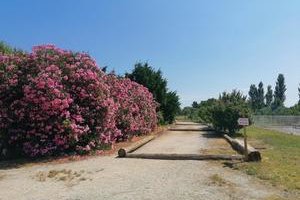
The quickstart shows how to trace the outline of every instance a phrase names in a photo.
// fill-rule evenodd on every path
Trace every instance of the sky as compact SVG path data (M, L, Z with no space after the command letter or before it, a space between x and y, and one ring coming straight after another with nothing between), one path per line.
M132 71L135 62L147 62L156 69L161 69L168 82L169 90L176 90L180 97L182 106L190 105L194 101L199 101L218 96L221 92L239 88L246 95L251 84L257 84L262 81L266 87L270 84L274 89L277 75L282 72L286 78L287 92L286 106L293 106L298 100L298 88L300 81L300 1L282 0L175 0L72 0L3 0L0 4L0 39L13 46L30 51L33 46L41 44L52 44L65 49L88 52L97 62L99 66L108 66L109 70L114 70L119 74Z

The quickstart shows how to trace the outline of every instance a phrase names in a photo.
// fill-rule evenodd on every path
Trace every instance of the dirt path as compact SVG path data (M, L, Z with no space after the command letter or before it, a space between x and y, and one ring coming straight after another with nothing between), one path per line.
M54 199L67 200L84 200L107 199L112 200L123 199L157 199L161 200L178 199L217 200L217 199L228 200L245 200L266 199L277 194L277 192L274 188L267 186L260 181L254 178L237 171L231 169L225 168L219 163L207 161L184 161L129 159L124 158L120 159L110 156L93 158L86 160L69 163L59 164L37 165L15 169L0 170L0 200L22 199L27 200L50 200ZM205 150L216 149L214 145L216 141L222 148L227 149L228 145L216 137L208 137L205 132L170 131L136 151L142 153L200 153ZM198 125L188 125L192 128L199 127Z

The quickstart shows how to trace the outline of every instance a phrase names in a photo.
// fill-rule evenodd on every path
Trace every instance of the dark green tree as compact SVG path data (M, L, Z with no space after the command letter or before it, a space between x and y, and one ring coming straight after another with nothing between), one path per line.
M133 70L131 73L126 73L125 76L133 81L134 81L148 88L149 90L153 95L155 99L160 105L160 107L163 107L166 103L167 85L167 81L164 77L163 79L162 73L160 70L156 70L147 63L136 63Z
M192 106L193 108L197 108L198 107L198 103L195 101L193 101Z
M163 115L164 121L168 123L172 123L175 120L175 116L179 113L180 109L179 97L176 92L172 91L174 92L167 92L166 99L166 105L164 106Z
M264 107L265 105L265 98L263 84L261 81L258 86L257 93L257 108L260 109Z
M274 93L274 97L273 108L276 109L279 107L283 107L284 106L284 102L286 98L285 94L286 90L285 79L283 74L279 74L277 80Z
M160 123L170 123L174 120L177 113L179 109L179 98L176 92L169 92L167 88L167 80L163 76L161 70L156 70L147 63L136 63L133 70L131 73L126 73L125 76L138 83L148 88L153 95L155 99L159 104L158 114L161 116Z
M300 85L299 83L298 94L299 100L298 101L299 106L300 104Z
M252 110L257 110L258 108L258 90L255 84L252 84L250 87L248 94L249 96L249 103Z
M267 92L265 96L266 100L266 106L269 107L272 105L273 99L273 93L272 86L270 85L268 85L267 90Z
M200 119L201 122L208 123L212 123L212 112L217 102L217 99L211 98L205 101L201 101L198 105L198 115Z
M231 135L232 134L238 131L240 127L239 126L237 122L239 117L250 117L250 110L246 101L246 96L243 96L241 92L236 90L234 90L230 93L223 92L220 96L216 104L213 108L212 113L212 123L214 127L218 130L224 131L228 131Z

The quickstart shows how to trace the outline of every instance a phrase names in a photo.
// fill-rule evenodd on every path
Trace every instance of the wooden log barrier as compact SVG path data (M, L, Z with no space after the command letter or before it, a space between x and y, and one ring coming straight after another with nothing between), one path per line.
M172 127L167 130L172 131L214 131L214 129L209 127L194 128L180 128Z
M244 142L238 139L234 139L229 136L226 134L224 134L225 139L230 143L232 147L240 153L244 153L245 149L244 146ZM248 144L247 148L248 152L248 161L261 161L261 155L259 151L253 147Z
M147 154L141 154L131 153L126 155L126 158L131 158L150 159L171 160L242 160L243 158L243 156L239 155L209 155L191 154Z
M119 149L118 152L118 156L121 157L126 157L128 153L130 153L136 150L149 142L155 138L155 136L148 136L143 139L139 141L128 147Z

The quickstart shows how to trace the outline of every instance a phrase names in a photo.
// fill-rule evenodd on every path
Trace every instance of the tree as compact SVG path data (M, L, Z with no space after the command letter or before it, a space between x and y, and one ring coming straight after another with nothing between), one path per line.
M300 106L300 85L299 83L298 93L299 99L298 103Z
M250 87L248 94L249 94L249 103L252 110L257 110L258 108L258 90L255 84L252 84Z
M284 106L284 102L286 98L285 94L286 90L285 79L283 74L279 74L277 80L274 93L274 97L273 108L276 109L276 108Z
M167 88L167 80L163 76L161 70L156 70L147 63L136 63L133 70L131 73L126 73L125 76L130 79L148 88L153 95L155 99L159 104L159 110L158 108L159 113L162 117L159 123L170 123L174 120L179 108L180 103L179 102L179 98L175 92L169 92Z
M0 41L0 53L6 54L10 54L13 53L13 48L12 48L4 42L2 41Z
M149 90L153 95L155 99L160 105L160 107L162 107L166 104L167 84L167 80L162 76L162 72L159 70L156 71L155 69L148 65L148 63L136 63L133 70L131 73L126 73L125 76L133 81L134 81L148 88Z
M0 55L1 53L4 54L9 54L20 53L24 53L24 51L20 49L14 48L9 45L3 41L0 41Z
M217 102L217 99L211 98L205 101L201 101L199 105L198 103L198 115L200 119L201 122L210 123L212 123L212 113L213 109Z
M266 100L266 106L270 107L273 101L273 91L271 85L268 85L267 90L267 92L265 96Z
M172 91L173 92L168 92L166 96L166 106L165 104L163 115L165 122L170 123L171 123L175 120L175 116L177 115L180 110L179 96L178 96L176 92Z
M198 103L195 101L193 101L192 106L193 108L197 108L198 107Z
M223 92L220 96L216 104L213 108L212 113L212 123L214 127L218 130L224 131L228 131L230 134L234 134L237 130L238 131L240 127L237 122L238 118L243 117L250 117L250 110L247 104L246 100L246 96L243 96L241 92L236 90L234 90L230 93Z
M261 81L258 86L257 93L257 108L260 109L264 107L265 105L265 101L264 103L265 98L264 93L263 83Z

